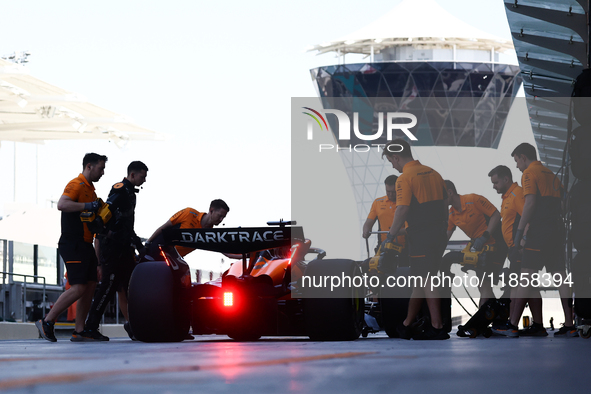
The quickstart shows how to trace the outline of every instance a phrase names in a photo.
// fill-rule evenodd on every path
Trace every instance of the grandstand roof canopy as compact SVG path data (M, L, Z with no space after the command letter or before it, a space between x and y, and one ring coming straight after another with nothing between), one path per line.
M552 170L557 171L563 167L564 152L568 134L569 116L574 79L589 65L589 44L588 21L589 4L587 0L512 0L504 0L509 24L522 74L532 128L541 158ZM579 124L573 118L573 129Z
M387 47L410 45L419 45L435 47L451 47L455 45L457 49L492 50L503 52L513 48L510 38L504 39L482 31L459 19L451 14L443 8L434 0L404 0L389 12L370 24L354 32L339 39L311 47L308 51L316 51L320 54L329 52L370 54L372 50L376 53Z
M42 143L47 140L94 139L108 139L120 146L131 140L147 140L162 139L163 136L151 130L135 125L131 119L90 103L83 97L47 83L29 75L27 68L22 65L0 59L0 141L8 141Z

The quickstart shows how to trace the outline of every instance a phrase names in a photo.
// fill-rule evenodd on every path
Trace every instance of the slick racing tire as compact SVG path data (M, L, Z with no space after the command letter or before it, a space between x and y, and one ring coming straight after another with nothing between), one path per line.
M345 341L357 339L361 335L364 318L364 301L365 287L343 286L335 287L331 292L329 283L328 287L310 287L304 290L304 317L306 331L311 340L328 341ZM347 276L353 278L357 277L361 278L361 271L359 265L353 260L338 259L313 260L308 264L304 275L312 278L339 277Z
M406 319L407 315L409 300L408 298L382 298L380 301L382 316L382 322L384 330L389 338L399 338L397 327Z
M183 340L189 331L190 319L190 309L185 307L185 303L181 294L180 283L175 287L174 277L170 268L164 261L139 263L134 270L130 279L128 301L129 323L136 338L141 341L148 342L178 342Z
M380 289L380 301L382 321L382 325L387 335L391 338L399 338L397 327L406 319L408 310L409 300L412 293L412 288L408 286L404 287L392 287L386 286ZM396 277L403 277L408 278L410 275L410 267L398 267L396 273L395 272Z

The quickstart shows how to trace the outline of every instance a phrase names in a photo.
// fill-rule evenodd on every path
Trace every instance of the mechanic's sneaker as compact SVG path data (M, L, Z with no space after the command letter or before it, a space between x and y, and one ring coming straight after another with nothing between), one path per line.
M399 338L409 340L413 338L414 332L412 325L406 326L402 323L401 323L396 327L397 333L398 331Z
M450 338L449 334L445 330L444 328L437 329L429 324L427 328L413 336L413 340L445 340Z
M504 321L493 321L492 326L491 324L491 328L494 332L495 329L500 329L505 327L509 321L510 320L506 320Z
M548 334L546 330L543 326L542 324L533 322L530 326L529 326L519 331L519 335L522 336L537 336L541 337L543 336L547 336Z
M555 337L561 337L565 338L570 337L578 337L579 335L576 326L565 326L564 323L563 323L561 328L552 335Z
M74 331L70 340L70 341L75 342L90 342L105 341L109 341L108 337L103 335L97 330L90 330L85 329L82 333Z
M37 321L36 320L35 325L38 329L40 337L41 337L51 342L57 342L57 340L54 333L54 322L47 322L43 319L41 319Z
M493 333L509 337L519 337L520 333L517 327L513 325L508 321L506 324L495 327L492 328Z
M500 329L504 329L509 321L510 320L505 320L507 321L493 321L493 323L491 326L492 336L504 336L504 334L498 334L494 331Z
M131 340L132 339L133 341L137 341L137 339L134 335L131 329L130 324L131 323L127 322L125 323L124 323L123 327L127 333Z
M413 338L417 333L423 330L423 327L427 321L426 318L422 318L414 322L408 326L405 326L402 321L399 325L397 325L396 329L399 335L399 338L409 340Z
M73 331L72 334L72 338L71 336L70 341L75 342L81 342L85 341L83 337L82 338L82 334L76 331Z

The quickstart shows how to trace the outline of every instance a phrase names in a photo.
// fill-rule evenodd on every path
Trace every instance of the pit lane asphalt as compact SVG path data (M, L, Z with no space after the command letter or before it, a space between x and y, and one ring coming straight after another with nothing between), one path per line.
M540 338L457 338L454 332L448 341L407 341L376 334L350 342L313 342L306 338L264 338L256 342L235 342L224 336L199 336L196 340L179 343L149 343L134 342L126 338L113 338L107 343L72 343L67 338L51 343L41 339L0 341L0 391L10 393L161 393L276 393L280 392L325 393L427 393L497 393L530 392L537 393L566 392L571 389L587 393L589 389L588 368L591 355L591 339L546 337Z

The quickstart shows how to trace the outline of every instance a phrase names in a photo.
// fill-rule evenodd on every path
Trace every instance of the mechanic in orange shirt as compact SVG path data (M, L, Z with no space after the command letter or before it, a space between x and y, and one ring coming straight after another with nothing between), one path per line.
M448 196L447 203L450 207L448 220L447 235L448 241L458 226L474 242L473 247L475 251L481 251L485 245L490 245L495 249L490 252L486 252L485 261L486 266L476 269L477 276L483 278L479 290L481 295L479 305L481 306L490 298L495 298L489 274L493 273L497 279L493 282L498 282L498 276L507 256L507 247L503 239L500 225L501 217L497 209L483 196L476 194L459 195L453 182L445 180Z
M490 171L488 175L491 179L493 186L497 193L502 195L502 204L500 213L501 217L502 229L503 238L509 249L508 254L509 264L509 272L519 274L521 271L521 265L522 255L520 250L514 243L514 239L523 211L525 200L522 189L512 178L512 172L507 166L499 165ZM513 287L506 285L506 290L501 298L512 298L511 292ZM499 324L493 321L493 327L498 328ZM529 308L534 308L535 302L531 302ZM515 302L511 302L510 309L514 307ZM508 277L504 282L507 284Z
M505 327L495 330L496 333L512 337L523 336L547 336L547 330L543 327L542 310L542 300L537 287L531 285L532 274L538 274L544 266L549 274L559 274L563 280L559 292L565 317L564 327L554 334L558 337L573 337L578 335L572 319L572 292L570 287L563 282L566 277L566 269L564 255L564 246L565 238L562 217L562 199L563 187L558 177L538 160L535 147L527 143L522 143L516 147L512 154L518 168L523 172L522 179L522 185L525 198L523 213L513 240L515 245L523 245L523 254L519 285L514 290L515 305L511 313L511 318ZM532 309L533 319L532 325L521 331L516 330L525 306L526 302L535 303ZM521 278L529 278L530 286L523 286ZM524 232L527 224L529 226L526 238Z
M363 238L367 239L370 235L373 226L377 220L379 224L379 231L389 231L393 221L396 208L396 182L398 177L394 175L390 175L384 181L386 192L386 196L378 198L373 202L367 218L363 226ZM405 246L405 229L402 229L400 234L396 237L396 243ZM383 242L386 238L388 234L380 234L379 243ZM405 249L403 251L402 256L407 254Z
M493 186L497 193L502 195L502 204L500 213L501 217L502 229L503 238L509 249L508 256L510 263L510 272L520 273L521 268L521 255L518 250L518 248L514 243L515 234L517 230L523 211L525 200L523 193L523 189L515 182L513 182L511 170L502 164L489 171L488 175L491 179Z
M389 142L384 148L383 154L396 170L402 172L396 183L396 209L394 219L385 243L393 241L405 222L408 223L406 240L408 244L411 270L411 275L420 276L428 282L428 278L437 275L447 243L446 233L447 209L445 202L447 197L445 184L440 174L431 168L421 164L418 160L414 160L408 142L400 139ZM443 326L438 286L427 285L414 287L409 302L407 317L397 329L401 339L431 339L442 340L450 338ZM426 300L431 318L431 326L419 335L413 332L413 324L421 309L424 298Z
M216 199L211 202L208 213L201 212L189 207L182 210L173 215L170 219L157 229L147 241L146 246L149 254L157 253L157 246L165 241L162 233L164 229L171 228L183 229L188 228L212 228L220 224L226 216L230 209L226 203L220 199ZM182 246L176 246L177 251L183 257L196 249Z
M83 159L83 172L76 178L69 182L58 202L57 208L61 211L61 235L58 245L60 254L64 261L71 287L59 296L53 307L46 316L35 323L41 336L48 341L56 342L54 331L54 323L58 316L77 300L75 331L79 333L83 332L85 320L90 308L98 277L98 262L93 243L93 234L88 227L80 218L80 212L85 210L92 211L98 211L99 205L93 183L99 181L104 173L107 157L94 153L87 153Z

